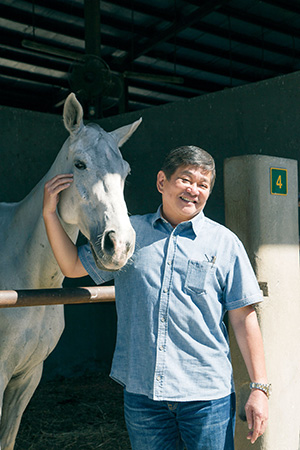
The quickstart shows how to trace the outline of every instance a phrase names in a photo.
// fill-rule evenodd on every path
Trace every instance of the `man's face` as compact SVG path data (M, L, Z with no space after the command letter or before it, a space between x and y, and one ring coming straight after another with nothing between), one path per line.
M163 171L159 171L157 178L157 189L162 195L162 201L163 205L162 212L163 217L173 226L175 226L182 222L189 220L202 211L210 194L211 180L211 172L206 171L196 166L191 165L189 166L180 166L171 177L169 181Z

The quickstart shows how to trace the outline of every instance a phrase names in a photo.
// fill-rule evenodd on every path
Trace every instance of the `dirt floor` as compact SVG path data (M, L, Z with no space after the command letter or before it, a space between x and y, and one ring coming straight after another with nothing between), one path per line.
M41 382L23 416L16 444L15 450L94 450L98 449L105 450L131 450L123 417L123 395L121 386L110 379L107 374L103 373L95 376L89 375L75 378Z

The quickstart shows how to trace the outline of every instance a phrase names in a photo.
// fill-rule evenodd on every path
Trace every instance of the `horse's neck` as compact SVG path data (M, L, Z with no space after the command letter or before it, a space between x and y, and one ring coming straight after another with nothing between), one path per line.
M9 234L10 246L15 246L15 253L14 257L17 258L19 253L24 269L29 275L28 285L33 288L54 287L58 287L62 284L63 277L55 260L46 234L42 213L43 195L45 182L55 175L64 171L59 158L57 159L47 174L22 201L14 205L11 211L12 216L9 221ZM73 242L76 242L78 234L78 228L73 225L62 223L67 233Z

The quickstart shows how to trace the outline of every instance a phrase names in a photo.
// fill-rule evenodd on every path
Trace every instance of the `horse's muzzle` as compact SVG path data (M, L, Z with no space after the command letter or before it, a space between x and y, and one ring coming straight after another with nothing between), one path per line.
M124 266L132 255L134 250L135 244L135 233L133 229L126 233L126 237L120 237L116 231L112 230L107 231L103 234L102 239L100 245L99 244L95 247L92 245L93 254L96 264L101 270L105 270L114 271L118 270Z

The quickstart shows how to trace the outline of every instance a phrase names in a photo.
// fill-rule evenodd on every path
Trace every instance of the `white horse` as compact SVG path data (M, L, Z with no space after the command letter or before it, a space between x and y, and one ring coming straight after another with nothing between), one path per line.
M133 253L135 241L135 234L129 220L123 194L124 182L129 170L129 164L124 161L118 148L130 137L139 125L141 120L108 133L95 124L83 125L83 109L74 94L70 94L65 103L64 112L64 124L70 134L49 171L25 199L17 203L0 203L0 244L2 257L0 259L0 289L56 288L62 286L63 276L54 258L46 236L42 215L43 190L45 182L58 173L74 173L74 180L70 188L62 193L58 209L62 223L74 243L77 238L79 229L90 240L97 266L111 270L119 269ZM0 404L1 408L0 439L2 450L13 450L22 415L40 380L44 361L57 344L64 327L63 305L0 309Z

